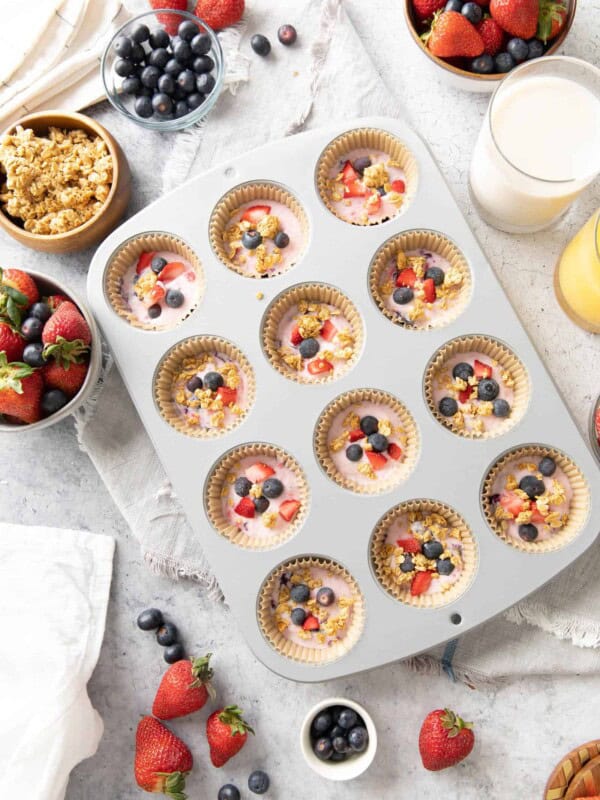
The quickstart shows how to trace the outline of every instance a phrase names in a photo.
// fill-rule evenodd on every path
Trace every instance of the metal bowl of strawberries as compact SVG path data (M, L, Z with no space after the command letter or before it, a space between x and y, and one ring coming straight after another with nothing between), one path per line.
M576 12L577 0L404 0L405 16L409 31L415 43L432 64L440 68L448 82L456 87L477 92L491 92L511 69L525 61L555 53L561 47L569 32Z
M54 279L35 271L4 268L0 270L0 432L13 432L45 428L65 418L86 401L97 383L102 363L100 335L90 313L72 291Z

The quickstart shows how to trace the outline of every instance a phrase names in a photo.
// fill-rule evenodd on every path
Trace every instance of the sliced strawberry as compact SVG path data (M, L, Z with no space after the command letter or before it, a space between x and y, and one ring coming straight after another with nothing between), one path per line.
M303 340L302 336L297 325L295 325L292 329L290 336L290 341L292 345L296 346L300 344Z
M422 572L418 572L412 579L410 592L414 597L422 594L428 590L431 584L433 577L433 573L429 571Z
M327 341L332 341L338 333L338 329L330 320L326 320L324 323L320 333L323 338Z
M412 268L405 268L400 271L396 280L396 286L402 286L412 288L414 287L416 280L416 274Z
M271 207L266 205L256 205L246 209L241 218L242 221L247 221L255 225L265 216L271 213Z
M321 358L317 358L312 361L308 363L308 369L309 373L313 375L325 373L333 370L335 366L325 359Z
M246 518L253 518L255 515L255 508L252 499L248 496L241 498L239 502L235 507L234 510L237 514Z
M346 183L344 190L344 198L361 197L366 197L367 191L364 186L360 181L353 181L355 182Z
M231 388L224 386L220 386L217 391L217 396L220 397L224 405L228 406L235 403L237 399L237 391L235 388Z
M149 267L156 253L154 250L150 252L144 252L139 256L136 268L136 273L139 274Z
M348 433L348 438L350 442L355 442L365 438L365 433L360 429L353 429Z
M419 541L413 538L401 538L396 541L396 544L400 547L402 547L405 553L409 553L416 554L421 552L421 545Z
M257 462L246 469L245 472L246 477L253 483L259 483L274 475L276 471L268 465L261 462Z
M376 191L371 194L371 195L366 202L367 212L370 215L374 215L380 210L382 202L381 195Z
M399 460L402 458L403 452L401 448L398 444L394 443L390 443L387 451L390 458L394 460Z
M164 282L168 282L175 279L185 271L185 265L181 262L174 261L167 264L158 275L158 280Z
M436 298L436 291L434 282L432 278L428 279L425 279L423 283L424 296L425 302L430 303L435 302Z
M144 296L143 301L144 306L149 307L158 303L165 297L166 291L163 285L157 282L150 291Z
M290 499L282 503L279 509L279 514L285 521L290 522L295 516L298 512L301 506L301 504L298 500Z
M490 378L492 375L492 367L489 365L476 359L474 361L474 373L475 377L479 380L486 378Z
M381 453L373 451L366 451L366 455L372 467L375 471L383 469L387 463L387 458Z
M316 631L320 629L320 625L319 621L316 617L312 615L308 615L305 620L302 626L304 630L309 631Z
M392 187L392 191L396 192L400 194L404 194L406 189L404 180L399 179L392 182L391 187Z
M515 518L524 510L524 503L517 495L510 491L505 491L500 494L499 502L501 506Z
M342 181L346 184L353 183L359 181L359 175L354 168L349 160L344 163L344 166L341 171L342 177Z
M459 391L458 398L459 402L463 404L469 402L472 393L473 387L467 385L467 388Z
M537 524L541 524L545 522L545 518L543 514L539 510L536 503L534 501L531 505L530 510L532 511L532 515L531 522Z

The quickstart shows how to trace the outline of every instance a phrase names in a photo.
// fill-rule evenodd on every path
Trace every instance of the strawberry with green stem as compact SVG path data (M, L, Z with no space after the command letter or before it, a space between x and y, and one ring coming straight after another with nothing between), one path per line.
M158 719L165 720L186 716L199 710L205 705L209 697L214 698L215 694L211 681L214 672L210 666L211 653L203 657L187 660L183 659L175 663L165 672L157 691L152 708L152 712Z
M31 304L29 295L19 289L19 279L15 280L15 273L19 273L18 277L22 274L27 278L31 277L18 270L4 269L0 268L0 317L7 319L14 327L19 328L25 311ZM34 296L30 290L31 296Z
M463 14L453 11L436 12L430 30L425 33L421 37L432 54L440 58L465 57L475 58L484 52L484 43L476 28Z
M455 765L465 759L472 751L475 740L472 723L466 722L449 709L438 709L428 714L422 725L419 737L419 749L423 764L426 769L432 771L439 771Z
M41 399L44 387L42 377L39 371L24 363L20 362L9 363L5 352L0 352L0 414L12 417L22 422L30 424L38 421L41 416Z
M210 750L211 761L215 767L220 767L240 751L246 742L249 733L254 734L254 730L243 718L243 712L237 705L229 705L209 715L206 725L206 732Z
M44 345L44 357L60 359L63 363L67 362L80 363L88 352L91 342L91 331L86 321L76 306L71 301L66 301L60 304L58 308L45 324L42 333L42 341Z
M539 16L537 25L536 38L540 39L544 44L556 37L564 27L567 15L567 7L566 3L559 0L539 0Z
M136 734L136 745L134 767L135 778L139 787L150 793L162 793L173 800L186 800L187 796L184 791L186 778L193 766L193 758L188 746L159 721L150 716L145 716L139 722Z

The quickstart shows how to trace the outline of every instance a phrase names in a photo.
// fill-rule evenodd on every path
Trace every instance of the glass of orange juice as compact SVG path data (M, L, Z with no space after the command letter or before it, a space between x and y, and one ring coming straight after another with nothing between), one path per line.
M600 334L600 208L580 230L565 248L557 264L554 280L555 292L560 305L571 320L587 331Z

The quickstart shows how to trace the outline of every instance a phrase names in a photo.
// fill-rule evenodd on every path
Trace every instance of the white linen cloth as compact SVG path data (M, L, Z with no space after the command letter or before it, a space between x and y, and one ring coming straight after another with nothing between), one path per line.
M95 753L103 731L102 719L91 705L86 686L96 664L103 638L112 571L114 541L111 537L78 531L0 524L0 619L3 632L0 642L0 751L2 755L2 797L16 796L32 800L60 800L64 797L70 771L80 761Z

